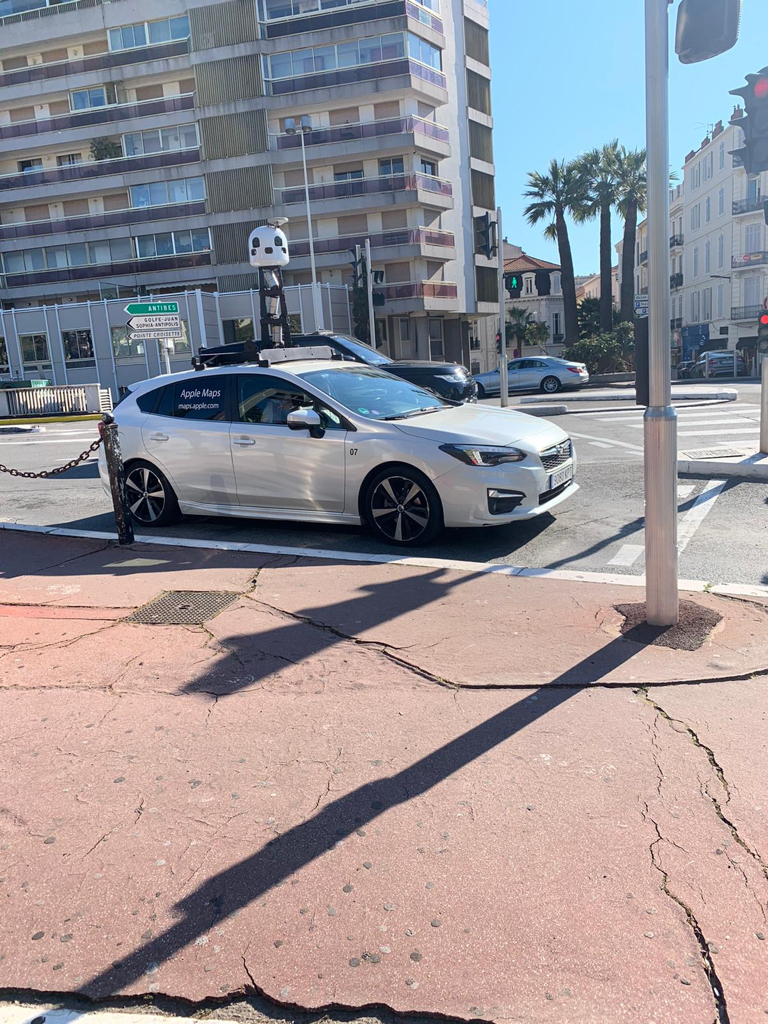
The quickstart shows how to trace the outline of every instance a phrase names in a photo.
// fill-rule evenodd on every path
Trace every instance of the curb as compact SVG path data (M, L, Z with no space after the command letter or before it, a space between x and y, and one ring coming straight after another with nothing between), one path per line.
M738 400L738 391L731 389L716 391L699 391L695 393L673 392L671 397L673 401L696 401L707 400L734 401ZM587 390L563 399L569 403L574 402L599 402L608 401L613 402L634 400L636 395L634 388L611 394L590 394ZM549 400L545 397L529 396L521 399L521 404L540 404Z
M568 407L564 404L557 404L553 405L545 405L529 407L517 406L508 407L513 411L536 417L559 416L568 414Z
M753 481L768 481L768 455L759 453L737 462L732 460L695 460L679 458L678 463L678 473L713 479L733 479Z

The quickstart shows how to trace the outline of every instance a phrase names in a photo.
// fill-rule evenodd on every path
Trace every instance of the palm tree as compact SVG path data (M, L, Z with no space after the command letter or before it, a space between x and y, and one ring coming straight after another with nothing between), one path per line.
M624 321L632 321L634 317L635 269L635 250L638 213L645 212L647 199L646 156L645 150L628 151L623 145L617 152L619 211L624 220L620 309L619 320Z
M510 306L507 310L506 333L507 341L514 341L516 346L522 354L522 346L525 340L526 328L533 318L531 313L526 309L522 307Z
M552 159L547 173L529 172L525 197L533 200L526 208L524 212L530 225L535 225L544 220L548 221L544 234L546 238L557 241L559 251L564 308L565 345L575 344L578 339L578 328L576 294L573 261L566 219L567 214L572 214L583 206L585 191L584 181L575 164Z
M599 321L600 332L609 332L613 326L612 291L612 251L611 222L612 210L619 200L619 173L618 159L619 147L618 140L614 140L600 149L595 149L582 156L578 162L578 169L587 186L587 192L583 205L574 212L577 221L591 220L600 217L600 288Z

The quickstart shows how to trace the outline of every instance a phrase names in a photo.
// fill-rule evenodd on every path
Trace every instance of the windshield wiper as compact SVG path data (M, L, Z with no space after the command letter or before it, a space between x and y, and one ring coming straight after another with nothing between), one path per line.
M444 406L435 406L422 409L413 410L409 412L385 417L383 419L386 421L400 420L422 415L441 410Z

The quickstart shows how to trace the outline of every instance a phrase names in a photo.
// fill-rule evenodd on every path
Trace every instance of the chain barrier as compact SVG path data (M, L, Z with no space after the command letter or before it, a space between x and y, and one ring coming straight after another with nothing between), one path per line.
M6 473L13 477L28 479L44 479L64 473L80 464L88 459L92 453L96 452L102 443L102 439L100 438L90 445L88 449L83 452L77 457L64 465L50 470L46 470L39 472L24 471L7 467L0 462L0 473Z

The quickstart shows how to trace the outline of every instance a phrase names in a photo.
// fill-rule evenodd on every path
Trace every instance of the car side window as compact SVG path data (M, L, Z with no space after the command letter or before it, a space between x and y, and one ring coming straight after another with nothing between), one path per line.
M547 367L547 364L541 360L531 360L532 365L536 368L541 369Z
M227 376L223 374L206 375L200 374L193 377L168 386L172 394L172 410L170 414L177 418L212 421L220 421L228 419L226 406ZM165 405L165 394L160 404Z
M531 359L524 359L519 361L518 366L519 369L528 369L536 367L536 361Z
M515 371L520 369L523 361L519 360L514 360L509 362L508 366L508 370Z
M165 390L162 388L157 388L146 392L137 397L136 402L138 409L144 413L153 413L158 402L161 396L160 393Z
M287 425L287 418L289 413L301 408L313 408L320 414L323 429L346 429L339 415L292 382L273 376L258 374L238 375L237 394L238 418L240 422L255 424Z

